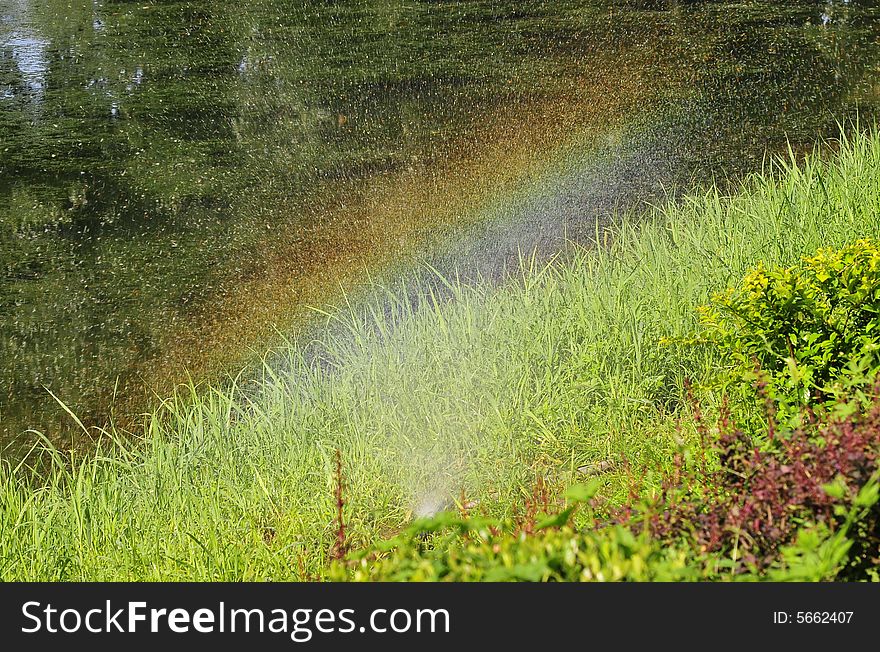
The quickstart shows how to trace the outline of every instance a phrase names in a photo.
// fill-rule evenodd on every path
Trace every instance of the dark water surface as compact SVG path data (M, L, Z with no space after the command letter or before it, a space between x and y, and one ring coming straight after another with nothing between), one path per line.
M252 0L248 2L87 0L0 0L0 442L26 442L31 427L60 440L72 423L46 390L65 400L87 425L104 425L112 413L122 419L146 407L151 390L162 393L190 372L204 379L239 364L272 333L294 322L298 306L325 302L338 288L355 286L365 269L378 269L428 250L439 237L453 238L463 224L475 225L506 197L526 195L562 149L578 145L595 167L607 167L598 153L628 148L599 199L584 200L579 189L602 175L573 176L581 185L540 183L554 210L605 211L625 185L630 196L648 195L662 185L754 170L767 152L808 145L857 113L872 121L880 99L880 2L823 2L541 2L409 0L338 1ZM480 246L486 268L495 260ZM543 218L520 223L540 228ZM505 240L502 226L490 237Z

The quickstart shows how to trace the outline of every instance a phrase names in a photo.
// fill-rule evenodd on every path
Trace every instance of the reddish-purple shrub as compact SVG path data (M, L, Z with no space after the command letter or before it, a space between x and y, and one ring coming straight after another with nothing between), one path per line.
M806 524L823 522L835 529L844 518L836 507L848 505L877 469L880 446L880 400L868 409L857 410L845 418L818 420L807 414L802 427L790 432L778 429L770 417L768 429L760 439L734 426L725 406L713 435L705 425L698 406L694 405L693 416L704 447L715 451L714 461L702 456L687 469L679 456L675 470L664 484L659 495L646 508L634 500L615 514L616 520L629 523L634 529L648 528L654 537L669 541L686 540L702 552L727 554L735 562L735 571L764 570L779 558L781 547L791 544L799 527ZM880 515L876 505L862 528L851 558L853 565L878 563ZM832 484L837 490L826 490Z
M334 474L335 486L334 496L336 505L335 532L335 538L330 551L330 558L336 560L342 559L349 550L349 546L346 535L346 529L344 517L344 508L345 504L343 495L344 479L342 465L341 451L336 448L335 457L335 470Z

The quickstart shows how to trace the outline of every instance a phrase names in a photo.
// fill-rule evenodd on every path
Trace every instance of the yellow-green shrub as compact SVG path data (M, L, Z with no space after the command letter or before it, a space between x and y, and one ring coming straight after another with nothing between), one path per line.
M792 267L768 269L761 265L746 275L740 286L715 295L710 305L700 308L700 320L703 327L702 338L720 347L721 353L729 357L737 371L752 370L758 365L781 390L796 390L799 402L805 402L816 389L826 389L843 373L859 368L862 373L877 367L880 344L880 249L872 240L862 239L840 249L824 248Z

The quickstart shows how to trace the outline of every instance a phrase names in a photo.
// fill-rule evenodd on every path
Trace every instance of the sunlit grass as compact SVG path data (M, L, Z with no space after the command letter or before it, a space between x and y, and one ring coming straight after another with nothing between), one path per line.
M451 504L462 493L491 513L504 513L521 500L539 473L558 485L572 480L580 466L626 457L633 466L664 461L671 452L684 377L700 378L722 362L704 351L660 347L661 336L687 334L694 325L694 308L715 291L733 283L758 262L786 264L824 245L840 245L864 236L880 236L880 136L847 139L834 156L778 163L748 180L731 197L711 189L596 233L600 247L577 250L545 266L525 257L521 276L505 285L462 285L449 278L411 304L405 292L376 289L371 300L332 311L316 342L294 341L268 358L257 382L232 381L222 388L191 388L166 401L148 423L143 441L124 445L108 436L93 455L71 459L63 455L37 483L24 467L3 466L0 478L0 579L288 579L321 573L334 535L333 460L337 447L344 457L348 524L355 546L392 533L416 513ZM607 470L606 495L623 490L624 470Z

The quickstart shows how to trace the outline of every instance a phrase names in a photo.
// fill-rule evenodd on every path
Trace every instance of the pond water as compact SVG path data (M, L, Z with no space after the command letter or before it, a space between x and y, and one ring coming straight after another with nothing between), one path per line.
M64 443L73 423L47 390L65 402L88 426L127 421L188 376L208 380L236 367L267 345L276 329L296 328L308 305L321 305L370 275L418 261L458 237L536 243L530 232L559 222L557 213L598 215L656 195L660 188L742 173L759 166L766 153L807 147L848 119L874 120L880 97L880 3L854 0L826 2L566 1L545 2L410 0L299 1L0 0L0 445L13 450L33 439L32 428ZM482 273L498 260L484 254Z

